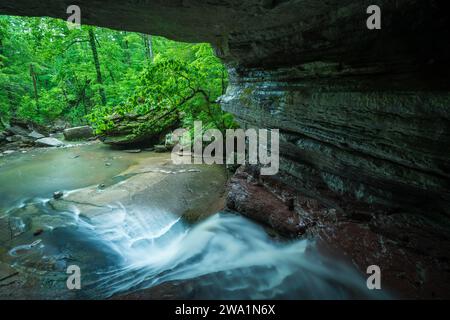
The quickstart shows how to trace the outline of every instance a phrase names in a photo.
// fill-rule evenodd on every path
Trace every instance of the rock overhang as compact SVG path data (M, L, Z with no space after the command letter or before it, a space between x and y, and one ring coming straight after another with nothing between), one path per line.
M410 1L402 0L393 2L385 0L370 1L334 0L325 1L307 0L251 0L247 1L233 0L210 1L192 0L165 0L145 1L133 0L123 1L55 0L49 1L18 0L0 4L0 13L5 14L36 16L48 16L65 19L69 16L66 12L68 6L75 4L81 8L81 23L164 36L176 40L190 42L209 42L216 48L216 52L224 61L234 65L271 68L281 66L307 63L313 61L329 61L354 65L379 63L381 60L394 62L403 59L405 63L411 60L415 63L433 59L435 63L448 58L448 44L441 40L445 34L449 34L449 21L443 17L445 3L441 1ZM367 7L372 4L378 4L382 9L382 29L375 31L366 29Z

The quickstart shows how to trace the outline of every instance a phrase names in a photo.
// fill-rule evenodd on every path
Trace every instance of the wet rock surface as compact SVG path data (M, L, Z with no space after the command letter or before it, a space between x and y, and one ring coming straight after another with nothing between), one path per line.
M49 138L44 138L36 140L35 143L37 146L48 147L59 147L64 145L65 144L61 141L55 138L53 138L47 137Z
M83 294L70 291L66 288L66 267L73 263L82 265L86 273L94 275L97 270L114 266L117 262L117 253L102 249L91 239L92 235L78 233L87 224L105 219L100 228L118 218L126 229L126 222L121 220L124 215L129 217L128 223L134 222L138 233L144 220L155 215L163 219L182 217L186 223L193 223L206 218L224 207L226 172L222 166L180 166L171 164L170 154L156 154L145 152L128 154L121 151L114 151L101 144L75 147L71 149L40 149L34 152L38 155L21 155L21 159L11 158L7 160L10 166L17 165L17 169L10 168L3 170L0 179L8 179L8 174L15 176L20 172L27 173L34 172L24 186L18 180L15 187L22 190L19 195L31 197L22 200L22 204L11 206L19 200L14 197L15 191L11 188L6 196L0 201L0 296L4 299L67 299L82 298ZM51 167L55 160L41 159L60 157L60 161L74 169L81 166L85 176L75 183L73 176L78 170L54 172L50 175L32 171L40 168L33 166L32 161L36 156ZM70 184L75 190L55 193L52 200L52 192L47 192L47 199L42 199L44 188L51 188L50 183L42 183L47 179L65 189ZM44 186L34 196L27 188L31 180ZM109 156L111 167L105 167L100 157ZM93 181L104 181L101 186L88 184ZM103 175L91 177L101 171ZM129 230L132 237L135 231Z
M27 121L13 118L8 122L2 121L2 125L5 129L2 131L0 131L0 153L9 154L4 151L16 150L20 149L25 150L35 146L35 141L38 139L45 138L45 135L40 133L41 132L48 134L47 128L31 121Z
M91 217L111 212L114 208L119 209L123 206L131 210L143 210L160 209L181 216L190 221L194 222L220 210L224 207L225 195L224 190L227 177L224 168L220 166L196 165L171 165L170 154L166 153L143 160L138 164L129 168L114 179L119 182L109 185L104 184L101 188L94 186L74 191L63 197L62 195L49 202L54 209L61 211L70 210L75 204L85 217Z
M170 112L166 114L161 111L141 116L134 114L126 114L122 116L116 115L111 117L112 127L107 130L103 133L101 138L104 143L121 148L140 146L148 147L165 141L165 135L179 127L179 118L177 113Z
M82 126L78 127L68 128L63 131L64 137L65 139L69 141L85 139L91 138L94 136L92 127L88 126Z
M241 213L250 218L260 222L266 224L276 230L283 233L288 236L299 236L304 234L306 230L305 221L301 220L299 215L294 210L292 199L282 201L273 194L267 190L255 179L241 167L231 179L228 186L228 193L226 205L230 209Z
M8 122L2 121L2 125L5 127L4 131L0 131L0 154L6 155L18 152L27 152L36 147L57 147L62 146L65 144L53 136L56 134L50 132L56 132L52 126L44 126L29 120L24 120L15 118L11 118Z
M345 252L346 256L352 259L353 263L363 272L371 265L377 265L381 267L384 286L395 294L398 298L415 299L448 299L450 295L448 288L450 281L449 261L450 243L448 227L443 227L440 222L407 212L391 214L384 214L373 215L369 222L357 221L345 217L338 219L337 223L329 224L319 233L322 241L331 248L340 252ZM439 245L435 246L438 240Z
M450 297L449 287L450 281L450 226L446 216L437 212L419 213L406 209L393 210L389 207L342 199L337 207L306 195L285 184L279 177L263 176L258 175L259 168L249 166L240 168L232 178L228 188L227 207L238 211L266 225L292 236L300 234L308 238L319 239L320 246L326 248L327 253L333 255L342 255L349 260L364 274L369 265L378 265L382 271L384 287L392 292L396 298L414 298L429 299ZM258 201L257 205L252 201Z

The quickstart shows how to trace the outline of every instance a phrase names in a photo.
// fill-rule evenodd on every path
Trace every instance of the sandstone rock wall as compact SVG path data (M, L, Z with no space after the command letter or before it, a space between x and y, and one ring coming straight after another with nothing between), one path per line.
M425 208L439 208L448 214L450 197L450 148L450 95L448 91L434 91L408 86L417 75L410 73L390 75L376 73L360 75L357 70L336 71L334 64L317 63L322 73L314 75L307 69L314 66L296 66L294 71L290 69L261 72L250 69L233 73L233 79L226 96L222 98L223 109L234 114L245 127L279 128L281 133L280 145L282 180L307 194L329 201L338 206L343 196L359 201L396 207ZM407 84L396 88L395 83L403 78Z

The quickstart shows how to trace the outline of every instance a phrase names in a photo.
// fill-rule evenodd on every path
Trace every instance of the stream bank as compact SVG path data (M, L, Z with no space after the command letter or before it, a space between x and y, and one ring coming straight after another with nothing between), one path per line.
M185 216L185 220L192 222L205 217L223 208L226 173L221 166L206 166L199 169L194 166L176 167L170 165L170 154L148 152L130 153L119 150L113 150L103 144L94 142L75 145L71 147L30 149L28 153L16 153L0 159L0 187L2 196L0 200L0 283L0 296L7 298L60 298L60 289L64 291L64 297L72 297L72 293L61 287L65 282L58 281L59 290L55 291L48 274L57 270L64 279L66 274L60 272L73 260L85 261L96 258L88 254L95 254L96 250L83 254L80 245L76 231L79 227L77 221L86 221L119 211L124 208L132 215L140 215L146 212L157 211L171 216ZM51 199L54 191L60 191L65 195L60 199ZM36 241L41 241L40 246L25 248ZM101 260L109 261L104 251ZM48 292L42 290L37 288L48 288Z
M387 292L377 293L367 290L365 277L350 265L320 250L314 239L286 239L268 231L265 227L232 212L222 211L225 205L227 173L223 166L207 165L173 165L169 153L140 152L132 153L111 149L99 142L70 147L35 149L25 154L13 154L0 160L0 190L3 196L0 205L0 297L6 299L88 299L218 298L249 298L254 299L277 298L338 299L387 297ZM82 273L82 290L68 290L66 286L66 271L69 265L78 265ZM63 196L53 200L52 193L59 190Z

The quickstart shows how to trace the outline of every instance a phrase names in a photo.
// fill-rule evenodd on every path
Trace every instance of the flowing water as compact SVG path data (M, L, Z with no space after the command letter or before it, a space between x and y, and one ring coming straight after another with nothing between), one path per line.
M367 289L365 278L348 265L321 254L313 240L284 240L271 238L261 226L237 214L220 212L194 224L163 208L144 205L130 208L118 202L107 211L99 215L85 216L76 203L63 210L54 208L48 200L54 190L72 190L104 182L115 183L115 177L140 158L153 156L149 153L131 154L111 150L99 144L74 148L42 151L17 156L0 162L0 217L9 223L0 224L0 243L3 249L0 253L0 262L9 264L25 279L33 277L38 279L39 286L29 288L38 292L40 287L48 288L41 298L48 298L45 293L52 289L59 298L108 298L142 289L155 288L163 284L174 284L180 298L198 298L237 299L241 298L262 299L276 298L281 299L317 299L380 298ZM82 272L82 290L68 293L66 286L68 265L78 265ZM38 226L50 231L36 233ZM9 290L7 286L0 286L0 293Z
M93 145L85 145L62 149L38 149L21 154L0 158L0 210L5 211L12 207L16 207L34 198L48 198L55 190L71 190L95 184L107 180L123 171L136 161L130 154L112 150L105 146L95 144Z

